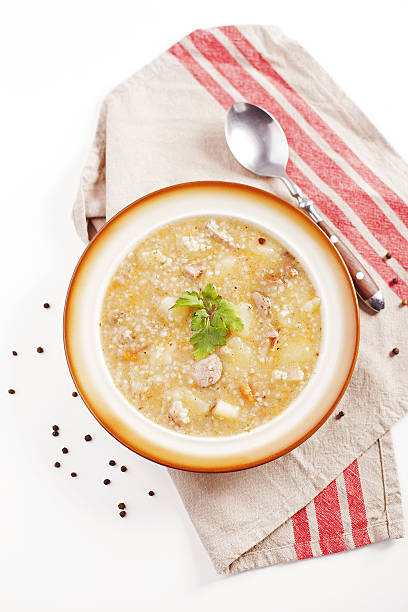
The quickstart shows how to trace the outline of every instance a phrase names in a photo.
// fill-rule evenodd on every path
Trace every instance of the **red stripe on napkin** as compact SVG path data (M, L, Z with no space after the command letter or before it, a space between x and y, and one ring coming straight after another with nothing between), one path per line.
M262 106L274 114L279 122L283 125L290 145L318 176L353 208L380 243L384 246L385 250L391 248L401 263L408 269L408 244L396 228L371 198L329 157L314 142L298 125L295 121L277 102L237 61L219 41L209 32L198 30L189 35L191 39L200 52L248 101Z
M295 542L295 549L298 559L313 558L313 552L311 546L311 537L309 523L306 508L301 508L292 518L292 524Z
M344 470L343 474L346 487L346 491L352 528L353 541L356 547L363 546L371 543L367 528L367 521L366 512L362 488L359 473L357 458L349 467Z
M369 244L347 216L300 171L290 159L287 168L289 174L295 182L302 186L305 191L315 202L320 209L336 226L348 239L357 251L362 255L383 278L388 283L397 276L393 270L378 254ZM391 286L395 293L402 299L408 297L408 285L399 278L399 283Z
M324 194L308 179L302 173L290 159L288 165L289 174L299 183L327 216L332 219L339 229L349 240L352 244L384 279L388 284L396 275L392 268L378 255L339 207ZM200 84L226 109L235 101L208 73L191 55L179 42L178 43L169 49L170 53L175 56ZM400 298L408 298L408 286L402 280L398 284L390 286Z
M276 88L282 93L291 104L326 141L336 153L340 155L368 184L372 186L404 223L408 226L408 206L397 194L377 177L317 113L288 83L235 26L227 26L219 28L236 47L252 66L271 81Z
M176 57L203 87L205 87L222 106L227 109L234 103L234 99L210 76L180 43L177 43L169 49L169 52Z
M344 538L344 530L342 521L336 481L332 481L325 489L318 494L314 500L319 536L319 542L322 554L330 554L347 550L346 544Z

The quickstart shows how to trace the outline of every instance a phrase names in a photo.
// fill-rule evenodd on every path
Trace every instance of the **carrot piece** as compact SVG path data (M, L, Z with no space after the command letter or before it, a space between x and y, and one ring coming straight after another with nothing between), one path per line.
M245 382L240 385L240 392L243 397L249 401L249 402L254 403L255 401L254 395L251 387L249 383Z
M277 337L269 337L270 345L271 348L275 348L275 345L278 339Z
M128 360L133 361L137 361L139 358L139 354L137 353L130 353L132 352L125 351L124 353L124 357Z

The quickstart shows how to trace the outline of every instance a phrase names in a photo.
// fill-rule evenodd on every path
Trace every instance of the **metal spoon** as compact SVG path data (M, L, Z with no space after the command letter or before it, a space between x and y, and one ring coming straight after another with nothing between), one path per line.
M279 178L284 182L291 194L297 199L299 207L326 233L341 255L350 273L358 295L372 310L379 311L384 308L384 301L382 293L372 277L360 262L337 235L335 230L322 218L315 205L287 175L286 168L289 156L289 149L285 134L277 120L270 113L255 105L244 102L240 102L232 105L227 113L225 125L226 140L233 155L241 165L258 175Z

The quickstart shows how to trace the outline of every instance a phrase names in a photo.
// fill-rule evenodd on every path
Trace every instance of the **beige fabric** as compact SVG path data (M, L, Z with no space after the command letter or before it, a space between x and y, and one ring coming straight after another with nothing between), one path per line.
M404 355L391 359L388 351L395 345L408 346L408 311L399 307L400 301L375 271L370 270L384 292L387 306L385 311L375 317L361 311L361 348L355 373L340 406L346 415L340 420L331 418L312 438L288 455L264 466L238 473L219 475L195 474L170 470L174 482L218 572L229 573L297 558L290 518L305 505L310 516L314 498L335 478L340 492L343 470L358 457L371 541L402 536L400 496L389 429L408 410L408 380L406 376ZM240 167L228 152L223 135L224 109L168 51L119 86L107 97L102 108L94 143L81 179L80 189L74 208L75 226L85 242L88 238L87 219L110 217L127 204L155 189L180 182L206 179L231 180L258 186L287 199L288 193L278 181L256 177ZM408 168L365 117L304 50L276 29L257 26L246 26L239 29L278 66L280 72L375 173L402 196L408 195L406 179ZM291 150L291 158L299 163L305 176L312 182L319 182L314 173ZM326 187L322 186L346 214L350 214L348 205ZM243 99L226 80L216 76L233 99ZM312 544L313 554L320 554L316 528ZM370 243L375 243L364 225L357 228ZM200 56L197 60L215 77L214 69ZM384 207L381 197L368 187L374 200ZM279 95L264 79L261 84L274 95ZM226 38L215 28L213 34L226 45ZM345 532L347 549L354 547L351 536ZM394 215L393 219L405 236L408 232ZM194 54L190 40L182 40L185 47ZM407 275L396 265L400 275L408 281ZM239 52L229 49L242 62Z
M373 444L362 456L359 462L360 475L363 487L364 496L367 501L367 529L371 542L377 542L393 538L403 537L403 522L400 495L394 461L391 434L387 433L378 441ZM291 521L287 520L263 539L260 538L254 546L241 555L231 555L231 563L227 566L224 560L216 566L220 573L236 573L250 569L258 568L282 562L298 560L294 543L294 536ZM314 557L322 554L320 537L316 519L316 511L312 500L306 506L311 532L311 548ZM356 548L349 516L344 512L342 516L345 528L343 536L348 550ZM345 495L343 477L341 473L336 479L342 512L346 505L342 503L342 499ZM212 537L208 540L203 539L204 543L209 550L212 544ZM202 533L207 536L208 531L204 529ZM386 486L381 486L382 481Z

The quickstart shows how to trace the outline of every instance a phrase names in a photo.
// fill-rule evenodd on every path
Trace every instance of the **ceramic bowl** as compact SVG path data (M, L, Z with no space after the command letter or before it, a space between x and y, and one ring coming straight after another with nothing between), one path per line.
M308 217L288 203L264 191L244 185L219 182L200 182L178 185L160 190L144 197L125 208L107 223L88 246L75 269L67 295L64 318L64 338L67 360L76 387L92 414L117 440L141 455L164 465L187 470L211 472L233 471L259 465L283 455L302 443L318 429L333 411L349 383L357 355L359 336L359 315L357 299L350 276L336 249L325 235ZM165 224L182 218L199 215L231 216L250 221L270 232L297 257L309 274L321 299L322 325L322 344L315 370L309 382L288 408L270 422L249 432L227 437L197 437L185 435L160 426L140 414L115 387L104 360L99 333L101 306L107 285L119 262L130 249L151 231Z

